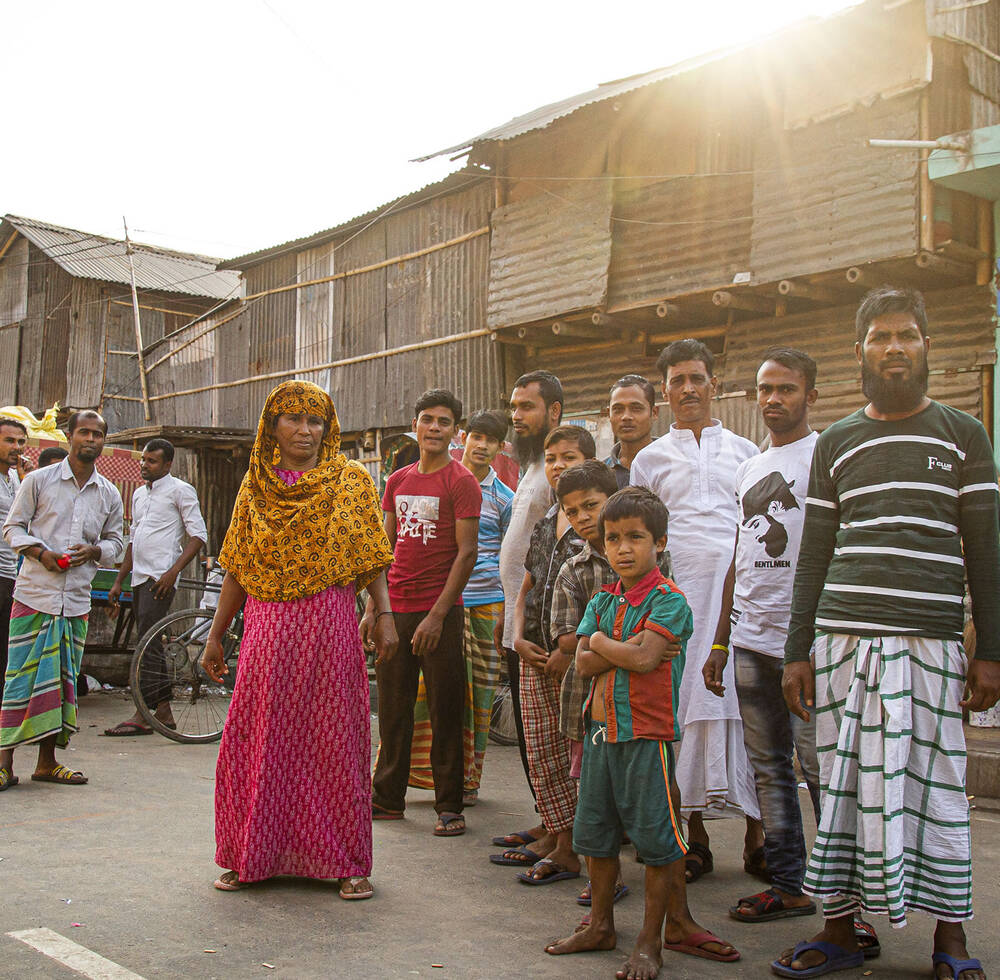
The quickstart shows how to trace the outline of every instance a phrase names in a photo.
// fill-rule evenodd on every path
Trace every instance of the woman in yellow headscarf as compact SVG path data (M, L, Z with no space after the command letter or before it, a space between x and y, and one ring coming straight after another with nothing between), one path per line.
M375 641L378 661L394 655L397 641L384 573L392 559L375 487L364 466L341 455L339 423L330 395L311 383L290 380L273 390L265 403L255 442L219 560L227 572L201 665L218 682L224 669L220 640L245 599L245 624L235 688L223 734L216 771L216 863L228 870L214 882L221 890L236 890L249 883L280 875L340 880L340 897L356 900L372 896L369 686L356 615L355 591L366 586L378 610Z

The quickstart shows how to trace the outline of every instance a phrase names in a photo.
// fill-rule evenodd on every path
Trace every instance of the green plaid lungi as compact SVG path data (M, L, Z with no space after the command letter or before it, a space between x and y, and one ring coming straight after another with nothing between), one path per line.
M908 910L924 911L943 921L960 922L972 917L970 811L965 789L966 756L961 707L968 662L963 646L955 641L903 636L863 637L819 632L813 648L816 678L816 714L822 809L819 828L805 876L804 891L822 899L826 918L840 917L857 909L888 915L894 927L905 925Z

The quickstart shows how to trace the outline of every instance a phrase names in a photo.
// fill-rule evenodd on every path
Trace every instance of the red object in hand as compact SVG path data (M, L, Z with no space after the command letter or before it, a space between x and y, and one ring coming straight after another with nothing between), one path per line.
M67 569L70 565L70 557L68 554L64 554L57 558L56 564L62 569Z

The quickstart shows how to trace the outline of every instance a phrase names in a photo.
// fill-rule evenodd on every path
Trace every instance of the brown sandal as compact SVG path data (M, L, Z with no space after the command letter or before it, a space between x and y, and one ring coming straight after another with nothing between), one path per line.
M88 783L88 778L82 772L69 770L66 766L59 764L52 771L46 774L42 774L34 773L31 777L32 781L46 782L67 785L82 785Z
M213 884L216 889L224 891L236 891L241 890L246 887L245 883L241 882L236 871L229 870L223 873L215 880Z
M365 876L358 876L341 879L341 886L339 892L339 898L346 900L362 900L369 899L374 895L374 890L369 879ZM358 890L357 886L364 882L368 885L367 889ZM344 890L349 887L349 891Z

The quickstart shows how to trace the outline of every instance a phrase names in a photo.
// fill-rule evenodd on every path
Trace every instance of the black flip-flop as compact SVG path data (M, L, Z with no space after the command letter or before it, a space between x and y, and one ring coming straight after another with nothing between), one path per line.
M511 848L530 845L540 839L527 831L516 831L509 834L492 838L492 845L498 847ZM520 838L520 842L511 840L512 836Z
M135 722L126 721L105 730L102 735L109 737L130 737L152 735L154 734L154 728L143 726Z
M525 846L519 847L509 847L499 854L491 854L489 858L491 862L497 865L508 866L532 866L541 860L542 856L536 853ZM517 854L521 856L520 858L511 858L506 855Z
M685 860L685 871L690 876L687 880L688 884L694 883L704 875L714 871L714 858L710 849L697 842L691 842L688 848L688 853Z
M736 906L730 907L729 914L732 919L751 923L765 922L783 918L813 915L818 910L813 902L803 906L787 906L773 888L739 900ZM751 910L752 914L742 912L741 907Z

